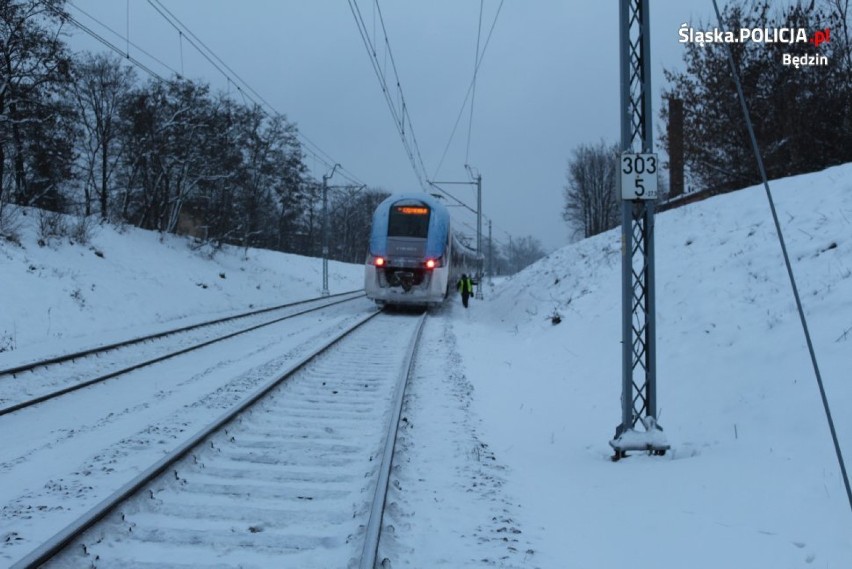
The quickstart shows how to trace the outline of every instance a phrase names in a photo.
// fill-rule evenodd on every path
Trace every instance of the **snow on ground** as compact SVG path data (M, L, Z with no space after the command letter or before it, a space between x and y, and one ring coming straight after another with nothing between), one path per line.
M658 215L656 224L659 420L673 449L663 458L636 453L618 463L611 463L609 442L620 419L620 242L617 230L564 248L517 275L495 283L465 311L456 298L428 321L400 444L406 459L396 466L390 518L396 529L386 545L403 567L504 567L579 568L642 567L844 568L852 566L852 519L763 189L752 188ZM0 368L30 358L37 353L56 352L257 306L317 295L321 284L321 260L258 251L224 250L211 260L187 247L185 240L102 226L87 246L56 241L39 248L32 228L23 231L22 244L0 243L3 288L9 301L0 318ZM772 183L773 190L843 451L852 457L852 349L852 202L852 164ZM362 267L331 263L331 292L360 288ZM563 316L560 325L550 323L555 311Z
M23 210L20 245L0 242L1 283L5 298L14 300L5 304L0 320L0 367L7 367L53 350L57 353L210 319L254 307L262 307L318 296L322 288L322 260L261 250L226 247L209 257L210 250L192 251L186 239L128 227L96 226L88 245L72 244L68 238L48 240L45 246L38 246L38 213L34 210ZM328 262L331 294L363 288L363 271L356 265Z
M565 248L488 291L485 305L475 302L454 329L469 378L475 389L473 410L483 418L483 436L499 460L510 466L508 489L524 507L525 530L535 535L542 567L674 567L709 568L852 567L852 517L765 195L761 186L658 215L656 228L658 353L658 396L661 422L673 450L663 458L636 454L618 463L610 463L608 442L620 420L621 363L620 232L613 231ZM771 184L847 465L852 455L852 331L852 201L852 164ZM562 324L552 325L549 315L561 313Z

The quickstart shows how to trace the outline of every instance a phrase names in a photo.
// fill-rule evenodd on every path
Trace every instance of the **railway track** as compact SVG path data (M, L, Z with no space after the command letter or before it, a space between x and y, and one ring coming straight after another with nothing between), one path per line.
M371 313L271 381L43 545L12 566L16 569L35 567L160 568L195 567L341 567L374 568L393 449L405 387L425 317Z
M317 298L251 311L141 337L24 364L0 370L0 416L5 415L154 364L279 322L364 297L363 291L354 291L326 297Z

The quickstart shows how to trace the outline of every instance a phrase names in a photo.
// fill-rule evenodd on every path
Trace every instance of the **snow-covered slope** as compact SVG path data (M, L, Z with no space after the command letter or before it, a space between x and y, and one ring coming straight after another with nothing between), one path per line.
M475 303L456 328L468 375L477 390L475 410L484 418L484 438L513 471L511 488L526 509L527 525L540 528L542 567L852 567L852 518L764 190L758 186L662 214L656 222L658 357L658 397L660 420L673 450L663 458L635 455L614 465L608 443L620 418L621 366L621 280L620 229L566 247L486 292L484 307ZM845 457L852 457L852 223L852 164L778 181L771 184ZM550 315L561 313L562 324L552 325Z
M0 318L0 367L6 367L37 354L56 353L211 318L254 306L260 307L319 295L322 287L322 260L261 250L226 247L211 256L209 251L192 250L187 239L130 228L117 229L112 225L95 226L89 244L74 243L68 238L54 238L39 246L38 211L25 209L19 232L20 244L0 241L0 266L4 305ZM362 288L362 266L329 262L329 281L331 294Z
M433 557L444 561L430 566L469 566L459 560L482 559L476 566L563 568L852 568L852 519L763 189L752 188L658 215L656 226L659 418L673 449L664 457L633 456L612 464L608 443L620 418L621 346L620 238L617 230L564 248L517 275L494 284L465 311L456 298L437 317L413 401L424 408L409 435L407 457L422 468L402 482L400 541L412 550L408 567ZM133 230L98 229L90 245L71 245L65 240L38 247L33 212L21 233L22 245L0 242L0 275L5 301L0 320L0 366L27 359L28 353L62 350L234 311L318 294L321 286L321 260L251 250L229 249L211 259L188 248L185 240ZM852 164L771 183L843 449L848 462L852 448ZM361 266L330 264L332 293L361 287ZM451 527L431 527L442 520L465 520L477 545L467 548ZM493 500L485 524L480 510L462 511L469 504ZM563 316L560 325L550 323L554 311Z

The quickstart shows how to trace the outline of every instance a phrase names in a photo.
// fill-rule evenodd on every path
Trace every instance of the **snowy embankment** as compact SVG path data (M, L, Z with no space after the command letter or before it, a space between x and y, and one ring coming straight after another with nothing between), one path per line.
M474 302L455 328L469 379L476 389L474 410L482 417L482 437L509 468L507 491L523 506L525 533L532 534L541 567L767 568L796 567L852 567L852 517L764 190L759 186L658 215L656 225L659 420L673 449L663 458L635 454L618 463L609 462L609 442L620 419L621 365L621 280L620 229L564 248L488 291L484 305ZM771 184L847 465L852 467L852 236L852 164ZM561 313L562 323L553 326L550 315Z
M224 316L243 310L319 296L322 288L322 260L255 249L224 247L211 256L208 251L191 250L186 238L109 225L94 226L89 244L81 245L66 237L47 240L43 246L38 245L38 210L23 210L19 231L20 243L0 242L0 259L5 303L0 320L0 369L44 355L56 354ZM329 262L329 278L331 294L363 288L363 269L358 265Z
M409 467L398 471L398 550L411 567L480 566L560 568L731 568L852 567L852 519L763 188L752 188L658 215L656 226L659 420L673 449L663 458L636 454L612 464L608 443L620 418L621 348L620 236L617 230L564 248L517 275L494 285L465 312L456 298L431 321L411 395L410 424L402 440ZM187 241L134 230L97 229L89 245L70 245L66 239L37 246L35 213L30 212L21 231L21 244L0 242L5 307L0 322L0 368L45 352L55 353L259 306L319 295L322 260L253 250L225 249L211 259L187 247ZM845 457L852 457L852 227L852 164L771 183ZM92 456L68 451L69 461L44 468L61 483L102 484L81 477L70 482L66 472L84 471ZM332 294L361 287L362 267L330 263ZM139 416L139 430L152 421L166 420ZM560 325L550 324L554 311L563 316ZM12 560L26 548L6 549ZM75 503L56 499L66 509Z

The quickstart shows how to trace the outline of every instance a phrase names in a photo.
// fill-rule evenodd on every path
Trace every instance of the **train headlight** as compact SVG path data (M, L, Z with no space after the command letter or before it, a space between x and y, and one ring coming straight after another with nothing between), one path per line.
M374 260L374 265L378 267L383 267L385 264L385 259L382 257L375 257Z
M432 259L428 259L425 263L426 268L429 269L433 269L440 265L439 264L436 260Z

